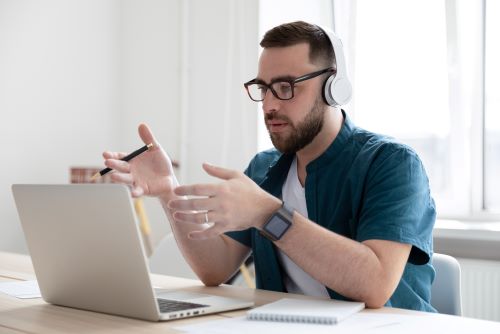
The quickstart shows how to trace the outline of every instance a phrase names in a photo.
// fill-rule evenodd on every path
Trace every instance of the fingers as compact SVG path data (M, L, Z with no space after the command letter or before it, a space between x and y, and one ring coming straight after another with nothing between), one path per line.
M135 198L140 197L144 195L144 189L141 187L140 186L136 186L131 189L131 195Z
M206 196L208 197L216 195L217 185L211 184L195 184L193 185L188 185L180 186L174 189L175 194L181 196L190 196L188 195L197 196Z
M155 139L150 129L146 124L142 123L141 123L138 128L139 134L140 137L145 144L148 144L153 143L153 148L159 147L158 143ZM120 160L124 158L124 157L128 155L128 153L120 152L116 152L106 151L102 154L105 159L111 159Z
M127 162L120 160L112 159L108 159L106 160L105 161L105 165L110 168L122 173L129 173L130 171L130 164Z
M213 226L207 229L198 231L193 231L188 234L188 238L194 240L202 240L216 237L225 232L216 225Z
M216 237L221 234L225 232L225 224L218 221L220 218L216 212L212 211L195 211L193 212L176 212L172 215L176 222L183 223L188 223L207 226L211 226L209 228L202 230L197 231L193 231L188 234L188 239L198 240L202 240ZM208 224L210 225L203 225Z
M206 210L211 210L215 209L215 201L211 198L194 198L190 199L180 199L172 200L168 202L168 208L175 211L186 211L193 210L197 211Z
M228 180L234 178L236 178L239 174L239 172L234 170L228 169L221 167L211 165L207 163L203 163L203 169L210 175L221 179Z
M132 175L128 173L124 173L114 172L110 175L111 180L117 183L121 183L129 185L132 185L134 181Z
M206 211L204 212L175 212L173 216L176 221L182 223L191 223L200 225L208 223L213 223L212 226L206 229L197 231L193 231L188 234L188 238L195 240L201 240L215 237L223 233L224 233L224 224L217 223L218 218L216 213L212 211Z
M209 211L203 212L174 212L174 218L177 222L186 223L191 223L201 225L208 223L216 222L217 218L215 212ZM211 227L201 230L193 231L188 234L188 238L195 240L201 240L215 237L225 232L223 224L217 223L213 223L212 226L208 225L204 225Z
M217 220L216 215L216 213L212 211L197 211L193 212L175 212L173 215L174 219L178 222L184 223L203 224L213 222Z
M130 189L132 197L140 197L145 194L144 193L144 189L140 186L134 186L134 180L132 175L128 173L126 173L112 172L110 176L110 177L113 182L120 183L127 185L131 188Z
M103 152L103 157L106 159L114 159L119 160L124 158L127 154L122 152L114 152L107 151Z
M139 135L142 140L145 144L148 144L153 143L153 148L155 148L160 147L158 143L155 139L150 128L144 123L141 123L138 129Z

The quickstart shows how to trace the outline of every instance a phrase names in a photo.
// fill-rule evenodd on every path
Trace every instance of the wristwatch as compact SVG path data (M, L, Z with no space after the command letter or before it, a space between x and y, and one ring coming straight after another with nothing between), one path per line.
M293 210L287 206L283 202L282 206L276 211L264 225L261 232L264 236L273 241L280 240L290 227L293 221Z

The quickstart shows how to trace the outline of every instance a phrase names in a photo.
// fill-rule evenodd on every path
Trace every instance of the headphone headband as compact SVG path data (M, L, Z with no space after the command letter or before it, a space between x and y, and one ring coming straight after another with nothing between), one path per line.
M323 96L327 104L331 106L339 106L348 103L352 95L352 87L348 78L346 65L342 42L331 29L325 27L317 26L325 33L331 44L334 52L336 67L336 73L331 75L325 82L323 92Z

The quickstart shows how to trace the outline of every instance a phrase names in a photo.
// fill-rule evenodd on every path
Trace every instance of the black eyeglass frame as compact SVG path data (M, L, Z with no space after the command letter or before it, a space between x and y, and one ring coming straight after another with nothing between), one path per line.
M251 95L249 89L249 85L257 84L265 87L272 92L275 97L280 100L291 100L294 96L294 87L296 83L302 82L316 77L328 72L335 72L335 68L331 67L324 69L306 74L294 79L286 80L288 79L276 79L272 81L268 84L261 80L257 79L253 79L245 83L244 82L244 86L250 99L256 102L260 102L264 100L266 94L264 94L262 99L254 99ZM272 87L272 85L277 82L285 82L290 84L291 90L291 98L281 98L277 93Z

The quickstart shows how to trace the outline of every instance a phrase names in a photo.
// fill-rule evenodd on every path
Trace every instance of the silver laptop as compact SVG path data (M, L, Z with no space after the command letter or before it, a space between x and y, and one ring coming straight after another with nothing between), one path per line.
M172 290L154 291L150 279L148 266L129 190L126 186L114 184L90 184L86 185L13 185L12 189L20 219L28 246L43 299L49 303L82 309L154 321L175 319L249 307L254 303L244 300Z

